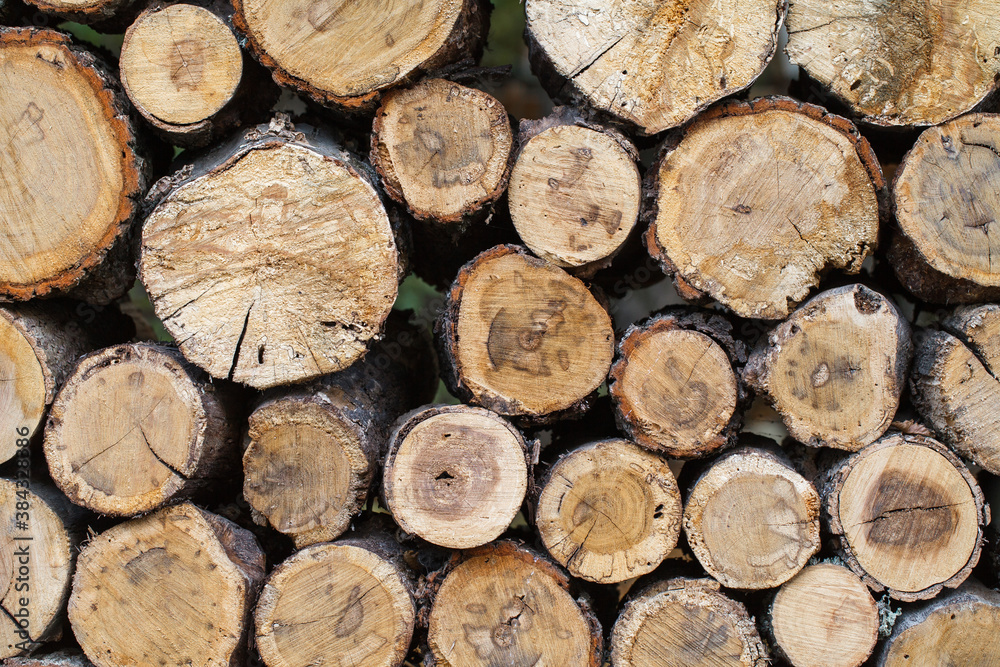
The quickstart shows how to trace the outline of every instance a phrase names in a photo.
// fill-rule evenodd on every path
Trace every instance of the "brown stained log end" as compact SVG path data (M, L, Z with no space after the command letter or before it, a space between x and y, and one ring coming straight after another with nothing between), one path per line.
M610 316L579 279L546 262L530 256L525 249L518 246L498 246L484 252L462 268L449 293L448 303L437 328L443 349L442 362L446 367L445 380L457 395L496 412L528 421L548 421L561 414L585 411L591 396L605 380L612 359L614 339Z
M63 492L75 503L105 515L130 516L154 510L175 497L190 497L230 474L235 466L237 429L207 376L186 362L175 348L142 343L109 347L81 358L56 396L46 425L44 451L53 479Z
M597 667L601 664L602 634L596 618L569 593L569 577L546 558L510 541L503 541L458 554L438 590L430 610L427 642L436 664L557 664L569 667Z
M744 372L744 381L766 396L779 413L792 436L805 444L857 451L878 439L888 428L898 408L912 351L909 325L890 299L858 283L822 292L796 310L772 332L751 355Z
M414 630L416 607L405 576L396 563L358 544L331 543L313 545L296 553L273 570L263 588L255 612L256 644L264 663L270 667L293 667L325 663L332 655L339 664L400 666L406 656Z
M140 155L126 100L115 78L94 55L72 44L67 36L51 30L28 28L1 28L0 33L0 87L5 91L0 106L0 124L11 128L11 137L0 154L5 180L0 189L0 218L3 222L4 250L0 255L0 295L8 299L23 300L69 290L94 273L113 247L124 243L139 199L147 187L148 165ZM107 302L127 290L133 281L122 278L122 291L101 301ZM119 269L125 275L131 262L122 257ZM58 183L58 196L50 189Z
M925 436L891 433L842 462L831 471L824 485L824 510L847 563L873 590L886 592L895 599L909 601L928 599L938 594L943 587L954 588L967 578L979 559L984 526L990 521L982 492L969 471L956 456L935 440Z
M885 206L884 178L868 146L849 122L813 105L799 103L787 98L764 98L750 102L731 102L713 108L688 127L679 142L666 145L647 176L646 192L653 202L647 213L651 225L645 237L648 250L676 280L686 299L699 293L716 300L742 317L783 320L831 268L855 274L876 244L878 228Z
M990 0L975 0L929 4L913 0L900 2L851 0L834 4L820 0L790 0L787 19L788 41L785 51L793 64L801 66L809 76L836 94L863 121L877 125L902 127L940 124L977 107L994 90L1000 71L1000 53L993 48L1000 42L1000 27L995 20L995 4Z
M870 592L860 578L844 566L828 563L820 563L806 567L779 589L766 614L776 649L795 667L858 667L870 656L878 638L880 620L878 607Z
M461 223L474 217L503 193L507 186L513 143L513 133L507 112L498 100L485 92L442 79L427 79L411 88L391 91L385 95L374 119L370 160L379 173L387 193L418 219L449 223Z
M743 605L729 598L719 590L720 584L712 579L695 579L675 578L654 583L630 595L612 630L610 642L610 658L612 667L640 667L646 665L683 665L693 667L757 667L768 662L767 651L751 619Z
M251 622L251 609L264 576L264 556L252 534L226 520L187 503L164 508L150 515L126 521L92 538L79 554L69 605L69 616L75 636L89 659L99 667L171 664L237 666L243 664Z
M921 255L912 241L898 231L893 231L886 254L887 259L897 278L907 291L919 299L930 303L947 305L980 303L988 301L1000 301L1000 287L985 287L965 279L951 277L931 267Z
M482 545L497 538L505 531L520 509L528 488L529 464L527 448L521 433L499 416L485 409L466 406L433 406L416 410L401 418L391 436L383 470L382 491L386 506L401 529L440 546L456 549L466 549Z
M681 525L682 506L680 492L666 460L625 440L617 439L589 443L562 456L551 468L542 482L534 513L535 524L550 555L574 576L604 584L616 583L648 573L657 567L676 545Z
M819 526L820 498L814 486L778 458L763 450L743 446L726 454L712 464L691 489L685 505L683 524L688 543L705 570L727 587L753 590L777 587L795 575L820 548Z

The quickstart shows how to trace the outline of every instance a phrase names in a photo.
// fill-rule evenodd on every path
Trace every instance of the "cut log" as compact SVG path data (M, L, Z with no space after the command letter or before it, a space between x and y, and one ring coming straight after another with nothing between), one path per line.
M635 125L643 135L651 135L682 124L711 103L749 87L764 69L776 50L786 2L771 0L741 0L624 3L602 0L582 6L561 0L529 0L526 4L527 23L526 32L532 68L552 97L565 103L580 102Z
M654 202L645 239L650 253L674 279L680 294L691 301L711 297L744 318L781 319L817 285L822 274L831 267L856 274L876 243L885 183L875 154L851 123L818 107L784 98L765 98L750 102L728 102L700 116L675 146L669 143L649 172L646 188Z
M87 278L103 280L106 294L96 294L94 300L105 304L123 294L134 284L135 272L129 232L138 200L148 187L149 167L137 140L127 101L114 76L93 54L72 44L67 36L50 30L27 28L0 28L0 87L4 92L0 107L0 126L7 128L0 152L0 234L4 240L0 254L0 298L20 300L71 290Z
M4 663L4 667L94 667L79 650L61 650L49 654L24 657L8 658Z
M144 4L143 0L23 0L41 11L74 22L93 25L102 32L118 33L123 31L135 17Z
M982 293L1000 295L1000 262L993 262L993 255L1000 257L1000 193L995 185L1000 176L1000 114L972 114L923 132L900 164L893 186L893 199L900 232L914 246L915 256L889 257L896 273L907 287L929 271L942 274L953 283L980 289L969 295L973 300ZM946 299L951 302L967 301L961 298Z
M524 421L544 422L585 411L608 372L613 355L614 337L609 315L581 281L548 263L530 256L523 247L500 245L482 253L462 268L448 295L448 302L437 326L445 381L454 395L503 415L517 417Z
M165 508L147 516L126 521L92 538L79 554L69 606L69 617L75 636L89 659L98 667L124 667L128 665L176 665L237 667L244 664L253 603L264 577L264 556L252 534L227 520L186 503Z
M428 643L434 665L555 665L597 667L601 664L602 636L599 624L587 607L580 604L569 592L570 579L554 564L524 547L507 541L456 554L455 560L436 594L429 614Z
M267 667L293 667L328 664L398 667L406 657L414 630L416 611L410 578L406 571L399 546L387 538L380 539L371 536L313 545L296 553L273 570L263 589L255 611L256 645Z
M820 500L816 488L770 451L749 447L741 447L720 457L697 480L688 495L684 511L683 525L689 546L706 571L727 587L742 589L764 589L779 586L793 577L819 549Z
M444 223L460 223L485 216L488 206L505 191L510 172L513 138L510 120L502 104L490 94L443 79L427 79L411 88L392 91L386 94L375 116L371 140L371 162L378 172L387 194L400 203L416 218Z
M438 385L431 343L422 330L404 324L401 317L390 317L385 338L374 346L363 361L347 369L303 386L273 390L264 396L249 418L248 445L243 457L244 482L243 494L253 511L255 521L292 537L298 548L339 537L362 508L386 447L393 421L407 410L431 400Z
M262 63L272 71L275 81L284 86L294 88L321 104L334 105L346 110L371 110L377 105L381 91L416 78L422 73L465 59L479 60L488 33L490 5L482 0L436 0L428 3L386 5L380 2L361 2L297 0L276 5L266 0L234 0L236 26L247 36L248 46Z
M73 502L104 515L130 516L151 511L173 499L190 498L230 478L237 460L238 421L226 407L225 388L212 385L205 373L185 361L175 347L138 343L106 348L83 357L66 380L53 403L45 431L44 451L53 480Z
M165 193L144 224L140 274L157 314L186 357L213 376L262 388L303 381L346 368L363 355L370 340L377 336L397 294L400 262L390 222L371 179L362 164L312 127L293 128L280 114L269 126L259 126L158 185L156 194Z
M996 475L1000 475L1000 424L997 420L997 407L1000 403L1000 305L989 304L960 310L943 322L944 331L924 331L917 336L916 354L910 382L912 400L920 415L931 425L942 440L963 456Z
M616 419L620 428L638 444L671 457L694 458L705 456L735 443L750 396L738 374L748 356L744 343L733 338L732 325L722 316L677 311L666 313L629 327L618 344L616 361L609 374L609 392L614 402Z
M653 571L675 547L680 531L682 508L680 492L666 460L626 440L614 439L589 443L563 455L551 467L540 484L540 490L534 509L534 521L549 554L574 576L604 584L617 583Z
M898 408L912 351L909 325L889 299L858 283L825 291L795 310L787 320L776 327L751 355L744 372L744 380L757 391L765 395L779 413L792 437L805 444L857 451L881 437L889 427Z
M155 3L138 17L125 34L119 65L122 84L134 106L162 137L172 144L188 148L204 146L224 133L251 122L259 122L278 97L278 90L262 68L240 49L231 24L232 7L216 0L203 0L194 4L182 3L170 5Z
M937 125L969 111L988 98L1000 74L1000 29L993 0L959 0L931 4L916 0L850 0L834 3L823 0L790 0L787 19L788 37L786 52L790 60L847 104L851 111L865 122L885 126Z
M769 606L766 617L762 623L769 631L775 651L795 667L859 667L871 654L877 641L880 622L878 607L864 583L846 567L830 563L820 563L805 568L780 588Z
M0 561L0 648L0 659L34 652L44 642L57 640L61 637L65 620L65 605L70 592L71 579L78 546L82 537L81 510L70 503L53 487L31 478L23 467L17 479L0 479Z
M907 602L935 597L944 587L954 588L967 578L979 559L984 526L989 522L989 506L985 506L982 492L969 471L953 453L929 437L893 432L845 460L829 472L821 486L830 532L838 539L840 552L849 566L875 591L885 591L893 598Z
M520 146L512 173L508 198L511 218L523 243L536 255L581 276L588 276L609 265L634 228L640 210L641 182L637 166L638 152L629 140L616 131L589 122L573 109L562 106L542 120L521 120L519 135Z
M744 606L721 593L719 583L711 579L674 578L654 583L630 594L612 631L610 642L612 667L641 667L647 665L666 667L754 667L768 663L766 648Z
M985 287L967 280L954 278L934 269L923 258L912 241L898 231L893 231L886 257L896 276L905 289L922 301L946 305L980 303L990 301L1000 301L1000 287Z
M446 548L465 549L482 545L497 538L505 531L520 509L527 491L531 460L522 434L504 419L485 409L461 405L424 407L401 417L392 434L385 459L382 486L384 504L404 531Z
M1000 644L996 640L997 629L1000 625L1000 594L971 579L954 591L947 591L935 599L916 607L908 607L895 622L892 634L886 642L876 663L878 667L936 667L940 665L961 665L965 667L988 667L1000 663Z

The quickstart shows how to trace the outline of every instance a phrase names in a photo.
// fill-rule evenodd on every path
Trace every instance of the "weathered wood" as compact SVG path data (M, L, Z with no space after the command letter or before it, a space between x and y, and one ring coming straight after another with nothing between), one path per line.
M987 667L1000 663L1000 644L996 640L996 631L1000 624L1000 594L971 579L954 591L946 591L938 597L919 606L906 608L895 623L892 634L884 644L876 663L877 667L935 667L939 665L960 665L970 667Z
M405 207L415 218L443 223L461 224L484 216L488 208L506 189L512 156L513 134L507 112L498 100L485 92L442 79L427 79L410 88L398 89L386 93L376 114L372 130L370 161L378 172L387 194Z
M49 654L10 658L6 659L4 663L5 667L94 667L79 650L61 650Z
M538 498L534 505L534 522L550 555L574 576L599 583L616 583L648 573L655 569L676 545L681 525L682 508L680 492L666 460L622 438L588 443L561 456L549 469L539 484Z
M588 276L609 265L635 227L640 208L641 182L637 165L638 153L634 145L621 133L589 121L577 111L568 107L560 107L541 120L521 119L518 152L512 172L508 197L511 218L520 238L533 253L579 276Z
M124 667L128 665L177 665L237 667L244 664L253 603L264 578L264 556L252 534L229 521L187 503L164 508L141 518L131 519L93 537L79 554L69 605L69 617L75 636L89 659L98 667Z
M935 597L944 587L954 588L967 578L979 559L984 526L989 522L989 508L978 485L964 464L940 443L926 436L892 432L880 440L846 459L827 473L825 481L820 485L824 499L824 512L830 531L837 539L839 551L848 565L874 591L885 591L893 598L907 602Z
M570 580L560 569L545 558L510 541L504 541L469 551L458 552L436 594L429 614L428 643L431 665L512 664L545 664L596 667L601 664L602 636L599 624L586 606L582 606L569 592Z
M114 75L92 53L74 45L66 35L51 30L28 28L0 28L0 124L8 129L0 155L0 235L5 240L0 255L0 297L12 301L73 291L83 299L106 304L125 293L134 284L135 270L130 230L139 199L148 187L150 168L130 117L128 103ZM87 282L96 281L98 289L88 295Z
M986 287L962 278L956 279L931 267L923 258L913 242L898 231L892 231L886 257L900 283L912 294L921 300L931 303L949 305L979 303L990 301L1000 301L1000 287Z
M406 656L413 635L416 616L412 582L397 544L387 537L366 536L313 545L297 552L274 569L265 583L255 610L256 645L267 667L292 667L326 664L399 667Z
M481 56L489 24L490 4L482 0L444 0L415 4L408 3L352 2L315 3L302 0L275 5L265 0L234 0L236 25L247 37L247 45L280 85L293 88L319 103L347 110L369 111L376 106L383 90L417 78L421 74L464 59L478 60Z
M339 373L331 374L306 385L274 389L264 395L250 416L243 465L244 477L243 494L253 510L255 521L290 536L299 548L318 542L332 540L343 533L363 507L385 451L393 421L407 410L431 400L437 387L437 374L429 338L424 332L403 322L403 314L389 318L385 338L374 346L364 360Z
M190 2L167 5L156 1L133 22L126 32L119 62L121 81L132 103L158 134L172 144L188 148L204 146L223 134L243 125L261 121L278 96L278 89L260 66L241 50L232 27L232 6L217 0L196 0Z
M974 109L990 95L1000 74L1000 27L992 0L947 0L930 4L916 0L850 0L834 3L823 0L791 0L788 7L786 52L791 62L803 68L808 75L839 97L860 119L872 124L886 126L936 125Z
M143 0L23 0L39 10L73 22L93 25L98 31L113 33L122 32L132 21L145 4Z
M739 374L747 358L747 349L743 342L733 337L732 325L722 316L697 312L669 311L628 327L617 346L617 358L609 373L609 392L614 402L616 419L622 431L640 445L672 457L693 458L705 456L735 443L743 418L743 413L751 396Z
M81 510L70 503L53 486L31 478L25 473L16 479L0 479L0 580L0 659L34 652L42 643L60 639L65 621L65 605L70 592L71 579L78 546L82 537Z
M621 3L605 0L582 5L564 0L530 0L526 3L527 23L526 32L532 68L551 96L560 101L584 104L635 125L642 134L651 135L682 124L711 103L749 87L774 55L787 3L782 0L720 1L696 0L667 3Z
M653 583L630 594L612 630L610 642L610 658L612 667L638 667L646 665L669 667L757 667L768 663L767 651L744 606L723 594L717 581L710 579L673 578Z
M775 328L752 353L744 371L744 380L758 392L765 395L780 414L790 434L804 444L857 451L878 439L888 428L898 408L912 351L909 325L890 299L860 284L854 284L822 292L794 311L789 318Z
M877 641L880 622L878 607L867 587L853 572L841 565L830 563L819 563L805 568L780 588L771 602L761 623L768 632L776 652L795 667L859 667L871 654Z
M483 408L459 406L425 406L400 417L393 430L384 463L381 491L385 506L403 530L443 547L461 549L476 547L496 539L505 531L520 509L528 489L531 464L530 453L520 432L500 416Z
M140 274L157 314L186 357L214 376L262 388L303 381L346 368L363 355L370 341L378 335L396 297L401 270L393 229L366 167L313 127L294 128L280 115L267 126L258 126L157 185L153 196L161 198L143 227Z
M466 401L486 407L502 415L516 417L523 421L543 422L585 411L608 373L613 353L614 337L609 315L581 281L555 266L531 256L520 246L498 246L482 253L463 267L449 291L447 304L436 326L444 379L452 393Z
M689 546L706 571L727 587L743 589L764 589L779 586L794 576L819 549L820 498L814 486L772 452L754 447L741 447L725 454L711 464L693 485L686 499L683 524Z
M74 503L108 516L130 516L151 511L172 500L195 496L230 478L237 464L238 422L224 388L212 385L204 372L185 361L175 347L137 342L104 349L81 358L61 388L51 408L45 431L44 451L53 480Z

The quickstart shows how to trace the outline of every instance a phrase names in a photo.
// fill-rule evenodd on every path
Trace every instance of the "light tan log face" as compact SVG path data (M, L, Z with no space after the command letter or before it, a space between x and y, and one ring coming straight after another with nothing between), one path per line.
M218 378L225 378L260 388L301 381L345 368L364 354L368 342L378 334L397 294L398 256L388 218L374 188L346 164L298 143L275 142L257 147L170 192L148 218L143 230L141 276L163 325L176 338L185 357Z
M122 49L119 64L122 82L131 100L142 113L169 124L182 125L197 123L215 114L231 99L242 77L242 54L234 34L220 18L205 8L184 4L176 4L143 15L128 29Z
M140 187L131 129L109 83L95 67L93 57L70 49L66 36L52 31L10 28L0 31L0 141L0 239L0 294L6 298L25 299L74 286L88 270L98 264L131 217Z
M912 241L920 255L933 268L952 278L968 280L978 285L994 287L1000 286L1000 194L996 184L1000 178L1000 114L972 114L923 132L902 163L893 187L896 215L901 231ZM1000 19L996 19L998 38L1000 44Z
M632 156L611 136L599 131L575 125L561 125L546 130L533 137L522 147L512 172L508 196L511 217L521 239L538 256L562 267L579 267L605 258L617 251L634 227L639 211L641 185L638 170Z
M868 146L845 120L825 114L821 109L780 99L725 105L705 115L688 129L683 139L655 165L656 216L647 234L647 247L677 278L745 318L782 319L816 285L823 270L832 267L856 274L875 243L880 219L876 188L883 185L877 163L858 154Z
M590 105L632 122L648 135L682 124L707 105L750 85L774 54L785 5L773 0L723 0L719 1L697 0L644 1L624 3L602 0L584 5L566 0L529 0L526 4L528 37L566 88L586 99ZM566 95L566 90L549 90L555 94Z
M25 334L15 323L15 317L6 310L0 310L0 428L8 435L5 442L0 443L0 461L7 461L15 455L17 448L15 435L18 429L28 429L29 436L39 428L49 398L42 366L31 344Z
M877 124L902 126L939 124L968 111L981 102L993 88L1000 71L1000 23L993 0L951 0L929 3L918 0L850 0L834 3L823 0L791 0L787 20L789 39L785 50L793 64L801 65L811 77L828 87L865 120Z
M396 667L402 663L410 643L416 614L413 600L395 565L369 550L354 545L318 544L297 552L273 571L263 589L255 612L256 642L262 658L268 667L290 667L325 664L339 666L364 665L374 667Z
M508 665L512 664L584 666L595 667L599 666L600 632L593 617L589 619L567 590L568 579L548 561L511 542L501 542L474 552L447 574L438 592L429 616L428 644L439 665Z
M474 213L501 195L506 185L513 138L510 121L503 106L498 100L484 92L441 79L429 79L412 88L388 93L377 113L374 127L372 161L381 174L387 191L417 217L445 222L457 222Z
M520 433L496 414L480 408L454 407L421 410L398 428L392 439L384 467L383 490L388 508L401 528L432 543L449 548L468 548L479 546L499 537L510 524L521 507L528 485L528 471L524 442Z
M720 592L718 582L710 579L689 579L677 578L653 584L628 601L613 628L611 638L611 664L615 667L641 667L647 665L667 667L755 667L767 661L766 651L753 622L742 605L728 598Z
M543 542L551 555L575 576L601 583L615 583L647 573L656 568L675 546L680 530L682 508L679 490L665 459L644 450L629 441L619 439L602 441L581 447L561 458L551 469L542 488L535 510L535 521Z
M868 589L861 580L846 567L828 563L819 563L805 568L780 588L772 603L769 617L775 639L781 650L794 667L858 667L869 657L878 639L879 615L877 606Z

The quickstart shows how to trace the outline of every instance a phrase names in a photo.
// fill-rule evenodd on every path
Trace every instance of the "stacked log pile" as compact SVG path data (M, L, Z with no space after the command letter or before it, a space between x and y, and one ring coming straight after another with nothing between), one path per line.
M943 3L797 0L651 2L526 0L525 43L535 75L558 106L542 118L513 118L495 81L479 68L491 21L487 0L404 2L33 0L30 6L0 1L0 629L0 658L13 667L405 665L731 666L1000 665L1000 555L989 503L1000 476L1000 96L1000 21L990 0ZM771 64L786 25L788 59L801 67L801 99L746 93ZM119 58L36 22L74 20L122 37ZM625 306L640 283L663 307L633 316ZM438 299L417 312L403 306L422 279Z

